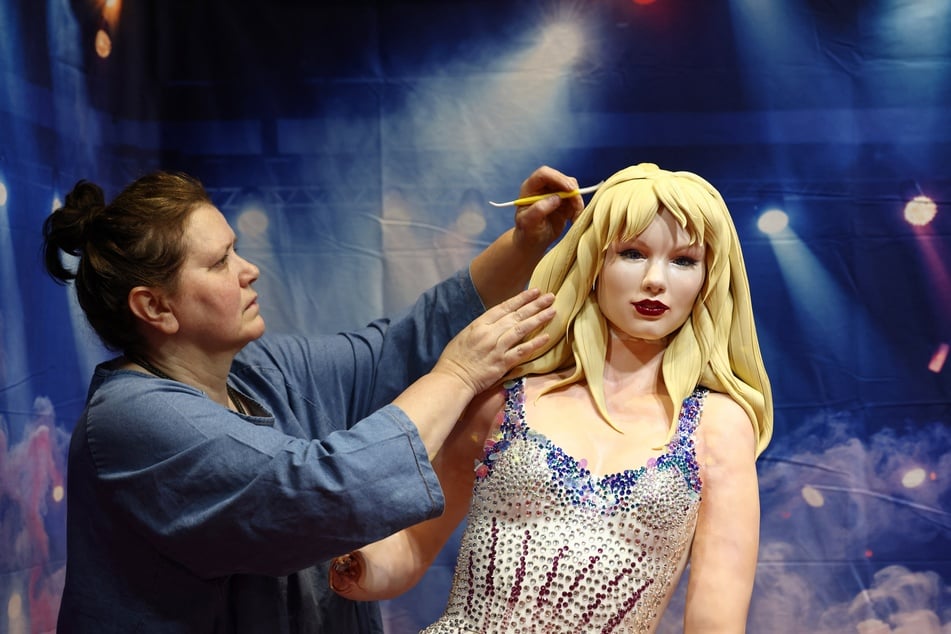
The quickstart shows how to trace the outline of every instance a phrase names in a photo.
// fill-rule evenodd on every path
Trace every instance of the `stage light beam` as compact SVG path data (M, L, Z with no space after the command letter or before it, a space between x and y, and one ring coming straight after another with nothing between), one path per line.
M557 21L543 27L539 44L525 60L530 66L549 67L560 70L569 66L581 55L583 48L583 37L577 25L567 21Z

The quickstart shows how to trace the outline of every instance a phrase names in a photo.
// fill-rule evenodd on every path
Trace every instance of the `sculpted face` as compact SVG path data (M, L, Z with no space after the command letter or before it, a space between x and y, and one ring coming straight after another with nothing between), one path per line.
M698 244L690 245L690 236L667 211L661 211L641 234L630 240L616 242L609 247L597 283L597 300L613 334L619 338L649 341L661 341L679 329L688 318L705 279L705 246Z

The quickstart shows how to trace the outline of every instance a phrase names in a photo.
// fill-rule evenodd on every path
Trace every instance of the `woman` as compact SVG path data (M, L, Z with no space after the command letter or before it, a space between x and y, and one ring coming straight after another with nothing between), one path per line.
M456 429L441 461L460 460L473 449L463 433L490 429L490 438L470 477L441 466L440 478L448 497L447 514L336 560L330 585L344 596L363 599L396 595L418 579L471 501L447 610L426 632L654 632L689 560L684 633L743 632L757 563L759 515L755 460L771 438L772 423L771 393L756 337L746 272L736 232L725 203L714 187L693 173L664 171L652 164L641 164L617 172L603 184L565 238L539 264L530 284L555 294L556 317L541 330L552 337L533 359L514 368L503 388L473 402L463 428Z
M81 181L44 223L46 269L58 281L74 280L79 303L102 341L121 355L95 368L85 409L73 432L68 461L67 569L58 632L381 632L377 607L345 601L326 590L327 560L335 553L355 548L442 512L443 495L429 462L470 399L539 347L546 335L524 336L551 318L551 296L520 289L548 244L581 207L580 200L551 197L516 212L516 226L473 260L471 267L426 292L402 318L378 321L355 333L315 338L266 335L253 284L260 271L236 253L234 232L196 179L160 171L133 182L107 206L99 186ZM544 166L525 181L522 194L577 189L575 180ZM62 252L79 257L74 271L63 266Z

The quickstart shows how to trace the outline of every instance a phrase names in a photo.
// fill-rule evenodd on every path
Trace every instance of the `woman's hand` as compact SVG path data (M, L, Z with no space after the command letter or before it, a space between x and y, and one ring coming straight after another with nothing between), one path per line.
M574 220L584 207L581 195L563 199L553 195L526 206L516 207L514 225L474 258L470 266L470 277L485 306L492 306L499 303L525 288L536 265L548 249L562 234L568 222ZM577 180L547 166L537 168L521 185L520 197L574 190L578 188Z
M583 198L579 195L568 198L553 196L538 201L531 205L516 208L514 223L514 241L518 248L528 252L544 252L563 232L569 221L573 221L584 208ZM519 197L526 197L542 194L578 190L578 181L549 166L540 166L522 184Z
M553 294L542 295L538 289L526 290L488 310L460 332L447 345L432 371L419 378L393 401L416 426L430 460L437 453L454 425L474 397L494 384L511 369L528 358L548 342L548 335L530 335L554 317Z
M527 359L548 342L548 334L541 334L525 340L528 335L551 320L556 312L552 306L554 295L550 293L542 294L536 289L529 289L488 310L453 338L446 347L433 369L433 373L446 373L462 381L471 391L470 397L480 393L493 385L511 368Z

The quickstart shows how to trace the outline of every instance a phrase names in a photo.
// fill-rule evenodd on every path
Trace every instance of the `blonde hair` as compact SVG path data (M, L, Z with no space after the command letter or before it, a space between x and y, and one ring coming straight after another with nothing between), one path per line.
M546 391L586 379L599 413L610 422L605 403L603 373L609 331L592 289L603 264L606 250L617 240L628 240L640 234L660 212L666 209L696 242L706 246L706 277L689 319L671 337L663 358L662 375L670 397L678 404L699 385L730 395L750 416L757 438L757 456L765 449L771 437L773 416L771 391L756 335L747 275L738 237L727 206L717 190L706 180L690 172L670 172L648 162L623 169L610 177L599 189L563 239L547 253L536 268L529 285L555 293L556 316L542 331L550 333L550 343L531 360L513 369L507 377L547 373L574 367L572 374L548 387ZM675 410L669 435L675 434L677 414Z

